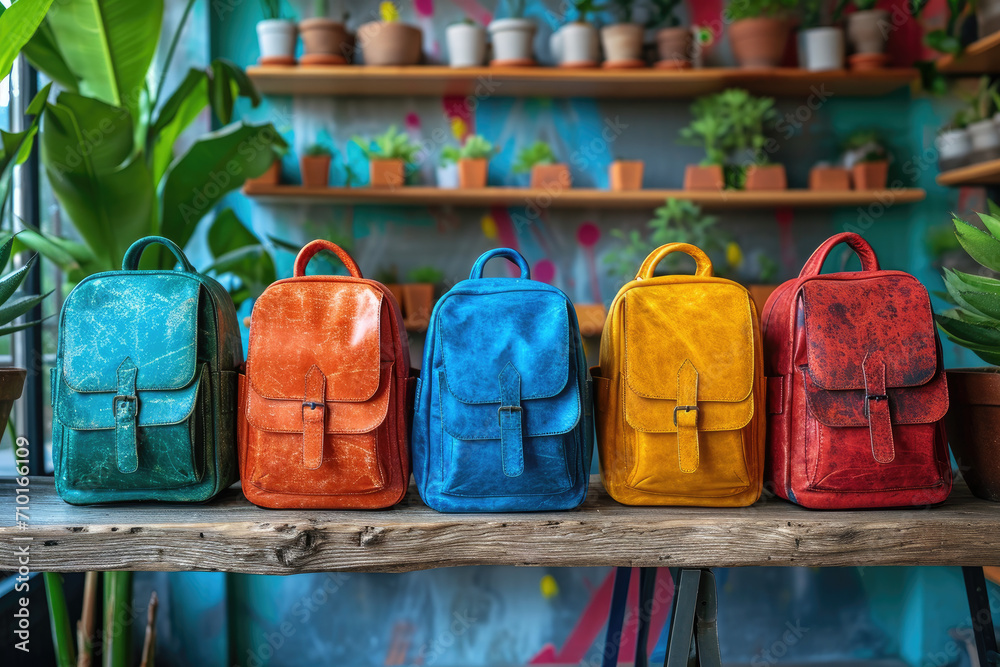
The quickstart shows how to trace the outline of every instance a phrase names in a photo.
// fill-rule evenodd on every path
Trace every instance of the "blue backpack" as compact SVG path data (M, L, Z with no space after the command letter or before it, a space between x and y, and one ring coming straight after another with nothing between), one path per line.
M416 392L412 439L414 476L423 502L441 512L534 511L572 509L586 498L593 445L591 385L574 307L564 293L552 286L531 280L528 264L516 250L501 248L484 253L474 264L469 280L458 283L435 305L428 328L421 376ZM494 257L505 257L519 266L521 278L482 278L484 264Z

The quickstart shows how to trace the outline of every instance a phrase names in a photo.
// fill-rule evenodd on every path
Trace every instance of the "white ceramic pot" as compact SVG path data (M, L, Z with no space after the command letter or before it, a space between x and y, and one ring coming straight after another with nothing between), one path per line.
M465 23L458 23L446 27L446 40L450 66L456 68L477 67L482 65L485 59L486 49L486 32L480 25Z
M294 59L296 47L297 33L297 26L293 21L281 19L267 19L257 23L256 28L260 52L260 57L262 61L273 59Z
M458 188L459 182L459 175L458 168L456 163L451 163L444 165L438 165L436 168L436 180L438 188L447 189L454 189Z
M599 60L599 41L597 31L592 24L575 22L565 25L550 36L550 49L557 62L561 66L595 66Z
M891 25L888 12L884 10L866 10L854 12L847 17L847 35L854 53L859 54L876 54L883 53L885 49L888 29Z
M965 128L942 131L935 140L935 147L937 148L939 169L945 171L967 165L972 148L969 134Z
M840 28L832 27L819 27L803 30L799 34L799 52L800 66L811 71L820 71L839 70L844 68L845 47L844 42L844 33Z
M992 119L988 119L969 124L967 128L971 145L971 157L974 162L978 162L1000 158L1000 132Z
M520 18L505 18L492 21L488 27L493 47L493 58L496 63L528 64L534 61L533 48L533 42L537 27L532 20Z

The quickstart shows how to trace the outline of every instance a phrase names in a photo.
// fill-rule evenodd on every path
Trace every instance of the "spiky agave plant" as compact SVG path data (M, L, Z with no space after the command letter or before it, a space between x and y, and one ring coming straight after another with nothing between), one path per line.
M41 320L37 320L13 325L14 320L28 312L43 301L52 292L36 295L24 295L14 298L15 294L22 284L37 259L37 255L33 255L21 268L0 277L0 337L38 325ZM0 248L0 271L6 268L11 256L15 236L9 236Z

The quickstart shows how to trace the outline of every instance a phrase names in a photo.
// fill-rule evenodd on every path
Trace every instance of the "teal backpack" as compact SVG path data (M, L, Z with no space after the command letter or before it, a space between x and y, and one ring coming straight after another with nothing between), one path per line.
M200 502L211 498L236 481L235 424L237 370L243 360L242 343L232 298L215 280L196 271L178 246L166 239L151 236L136 241L125 253L122 270L96 274L81 281L66 299L60 315L57 359L51 378L53 457L57 492L64 501L75 504L149 500ZM155 271L137 270L142 251L152 244L163 244L179 260L180 270Z

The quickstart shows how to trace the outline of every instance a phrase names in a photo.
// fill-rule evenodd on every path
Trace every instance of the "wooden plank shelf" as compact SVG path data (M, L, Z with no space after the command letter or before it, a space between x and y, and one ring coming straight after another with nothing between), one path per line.
M391 510L371 511L264 510L250 504L235 485L209 504L133 504L81 507L67 505L56 496L52 478L30 478L25 527L17 527L14 513L15 480L0 478L0 497L7 499L0 521L0 570L17 570L19 547L29 547L31 570L64 572L97 570L212 571L275 574L327 571L403 571L469 565L565 566L680 566L684 567L785 566L837 566L996 565L1000 549L1000 505L974 498L961 482L942 507L861 511L810 511L777 499L763 499L750 508L626 507L610 499L594 475L588 499L574 511L510 514L440 514L423 505L412 486L404 501Z
M1000 73L1000 30L967 46L960 56L945 55L938 59L937 68L940 72L955 75L974 75Z
M995 185L1000 184L1000 159L979 163L943 172L938 175L936 180L939 185L952 187L982 185Z
M615 70L601 69L566 69L553 67L501 68L486 67L457 69L443 66L428 65L401 67L353 66L297 67L253 66L247 68L248 75L262 93L294 95L446 96L505 97L559 97L662 98L691 98L733 87L742 87L755 94L788 97L877 96L908 87L919 78L918 70L909 68L889 68L867 72L840 71L812 72L795 68L783 68L747 70L736 68L706 68L675 71L652 68Z
M756 191L725 190L721 191L696 191L655 189L621 192L583 188L574 188L552 193L542 189L495 187L468 189L444 189L435 187L409 186L398 188L343 187L311 188L294 185L268 185L246 184L243 193L262 202L292 204L322 203L338 204L479 207L496 205L556 208L648 209L662 205L667 198L685 199L699 204L707 209L740 209L755 208L863 206L875 203L885 205L921 202L927 195L923 189L896 189L880 191L816 191L812 190Z

